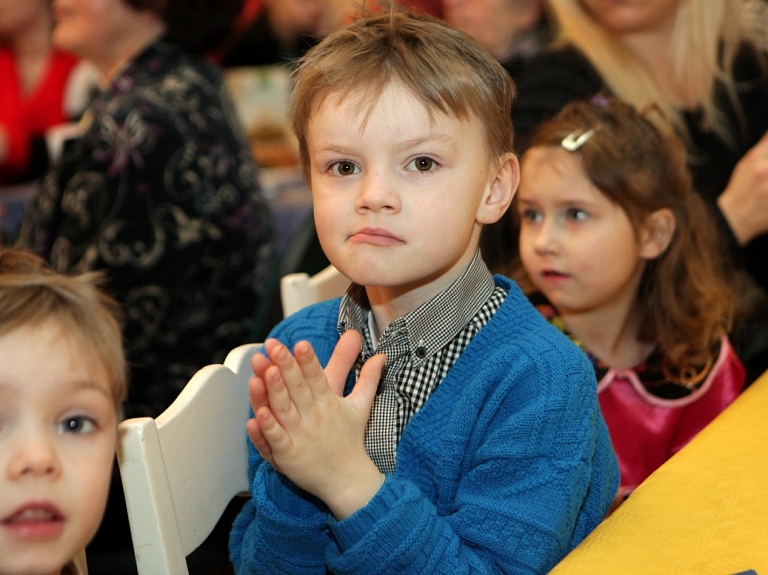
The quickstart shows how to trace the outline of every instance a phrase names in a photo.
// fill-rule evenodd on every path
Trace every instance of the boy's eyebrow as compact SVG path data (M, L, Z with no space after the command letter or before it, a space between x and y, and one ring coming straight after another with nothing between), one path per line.
M452 138L447 135L438 133L439 134L430 134L426 136L408 139L398 143L393 147L398 150L404 150L424 144L429 143L443 143L456 146L457 142Z
M103 393L110 397L111 391L109 383L105 386L97 381L92 379L74 379L64 382L66 385L74 391L92 389Z
M407 139L396 143L392 147L397 151L401 151L429 143L444 143L453 146L457 146L457 142L452 138L444 134L431 134L426 136ZM321 142L312 148L313 153L331 152L345 154L350 153L354 153L355 148L351 146L329 142L328 144Z
M111 397L111 387L108 383L106 387L95 380L89 379L75 379L71 380L62 380L60 388L71 393L76 391L92 389L102 393L108 397ZM10 383L0 381L0 395L18 395L21 390L21 386Z

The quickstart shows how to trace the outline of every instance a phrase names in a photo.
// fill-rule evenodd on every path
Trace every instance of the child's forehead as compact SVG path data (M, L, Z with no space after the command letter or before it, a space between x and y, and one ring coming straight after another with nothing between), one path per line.
M88 393L93 392L113 398L114 390L105 361L95 353L86 336L74 330L64 322L54 318L47 318L43 321L22 324L0 333L0 393L7 394L47 390L49 396L64 397L77 393ZM36 355L41 355L42 364L32 361ZM20 361L8 361L8 356L16 357Z
M319 97L315 105L314 114L331 107L346 114L352 112L353 116L349 120L365 121L375 108L379 106L390 106L394 107L405 104L424 111L431 121L440 116L461 120L466 120L449 110L443 110L435 103L422 96L398 79L391 79L379 84L366 84L354 87L350 90L332 90Z

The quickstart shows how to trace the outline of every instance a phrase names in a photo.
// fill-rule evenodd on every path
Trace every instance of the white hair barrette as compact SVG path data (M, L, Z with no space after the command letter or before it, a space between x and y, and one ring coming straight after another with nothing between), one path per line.
M593 128L577 136L578 130L572 132L562 139L561 145L566 151L574 152L581 148L592 136L596 130Z

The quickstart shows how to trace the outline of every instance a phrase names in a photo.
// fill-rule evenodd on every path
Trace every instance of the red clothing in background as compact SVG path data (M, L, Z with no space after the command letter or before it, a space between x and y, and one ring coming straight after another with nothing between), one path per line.
M31 160L31 140L35 137L43 137L48 128L68 121L64 111L64 98L68 79L78 60L75 56L53 50L45 75L29 94L22 94L14 53L9 48L0 48L0 124L6 129L8 141L8 152L6 160L0 167L0 182L18 178L25 175Z

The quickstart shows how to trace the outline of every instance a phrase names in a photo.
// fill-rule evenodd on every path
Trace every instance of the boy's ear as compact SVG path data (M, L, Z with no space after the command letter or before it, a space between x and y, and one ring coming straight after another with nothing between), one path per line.
M498 221L507 211L518 188L520 177L520 169L518 157L511 151L501 156L486 190L478 208L477 221L482 224L489 224Z
M641 244L640 256L645 259L651 260L656 258L663 254L669 245L673 237L676 226L676 221L673 212L667 208L663 208L653 212L648 216L641 232L640 240Z

